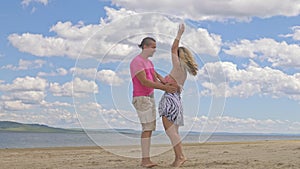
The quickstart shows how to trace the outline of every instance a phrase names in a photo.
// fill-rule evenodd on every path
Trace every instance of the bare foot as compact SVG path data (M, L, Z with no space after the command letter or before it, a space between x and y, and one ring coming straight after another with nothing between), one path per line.
M152 162L153 161L148 161L150 162L142 162L141 165L142 167L151 168L157 166L157 164Z
M187 160L185 157L184 158L176 159L172 164L173 167L179 167L184 164Z

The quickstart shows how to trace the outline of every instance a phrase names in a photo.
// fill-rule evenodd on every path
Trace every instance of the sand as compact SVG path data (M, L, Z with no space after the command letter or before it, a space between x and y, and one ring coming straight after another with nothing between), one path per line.
M179 168L185 169L300 169L300 140L289 141L266 141L218 143L184 144L184 152L189 161ZM66 147L64 148L40 148L18 149L0 149L0 168L3 169L75 169L127 169L144 168L140 166L140 160L136 158L130 158L113 154L99 147ZM169 166L173 159L174 155L172 150L168 151L157 155L151 159L159 165L159 166L153 168L157 169L174 168ZM133 150L134 151L139 150L136 146Z

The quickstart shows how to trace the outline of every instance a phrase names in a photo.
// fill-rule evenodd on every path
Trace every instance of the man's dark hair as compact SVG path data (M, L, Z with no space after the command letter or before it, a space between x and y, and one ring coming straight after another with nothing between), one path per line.
M150 37L147 37L143 39L141 43L141 44L138 45L138 47L143 49L144 47L144 45L149 45L151 41L152 41L156 42L154 38Z

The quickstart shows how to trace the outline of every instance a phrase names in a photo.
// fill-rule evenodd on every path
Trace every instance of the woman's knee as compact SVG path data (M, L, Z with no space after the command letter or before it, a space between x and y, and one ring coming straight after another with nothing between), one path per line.
M175 138L175 137L179 137L178 133L174 130L166 130L166 134L170 137Z

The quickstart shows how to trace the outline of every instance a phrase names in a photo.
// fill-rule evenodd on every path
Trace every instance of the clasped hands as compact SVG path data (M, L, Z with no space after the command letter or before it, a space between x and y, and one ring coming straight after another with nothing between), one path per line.
M166 92L171 93L181 92L180 91L180 86L175 82L169 82L165 83L166 87L167 85Z

